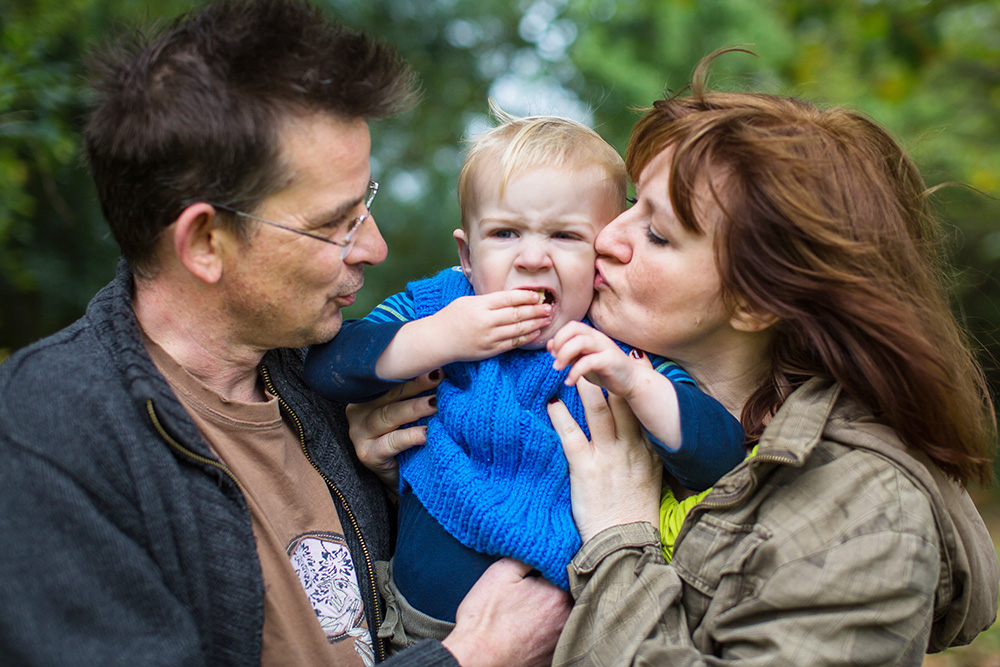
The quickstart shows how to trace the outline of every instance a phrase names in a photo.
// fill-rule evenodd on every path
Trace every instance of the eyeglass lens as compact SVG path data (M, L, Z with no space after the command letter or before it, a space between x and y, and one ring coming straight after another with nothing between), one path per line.
M348 231L343 240L344 245L348 245L352 242L357 231L363 223L370 215L373 202L379 188L379 183L370 180L367 194L363 203L366 209L364 213L353 221Z

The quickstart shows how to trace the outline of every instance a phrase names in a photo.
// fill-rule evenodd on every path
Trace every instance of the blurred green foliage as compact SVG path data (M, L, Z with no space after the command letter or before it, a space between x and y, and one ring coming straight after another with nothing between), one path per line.
M1000 2L958 0L539 0L317 0L333 15L396 45L424 79L425 101L415 112L373 126L373 170L384 186L374 212L391 248L388 262L368 271L367 286L349 314L358 316L409 280L456 261L451 231L459 223L455 191L463 138L484 125L489 96L513 114L558 113L587 121L623 152L638 108L648 104L668 89L683 88L699 58L722 46L750 45L760 58L736 54L717 62L712 79L717 87L795 94L821 103L857 106L894 131L915 156L930 184L957 181L979 189L947 188L934 197L954 242L956 303L981 345L994 388L1000 386L1000 282L1000 81ZM86 108L85 55L89 47L115 35L125 25L167 19L198 4L187 0L0 0L0 356L60 327L80 315L90 296L113 275L116 253L79 156L80 132Z

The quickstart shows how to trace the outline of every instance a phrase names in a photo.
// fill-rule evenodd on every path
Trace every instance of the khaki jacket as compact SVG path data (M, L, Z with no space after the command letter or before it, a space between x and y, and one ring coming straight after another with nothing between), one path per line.
M757 453L720 480L711 493L690 513L679 536L672 565L664 563L656 531L650 524L638 523L607 529L582 547L568 569L576 603L558 645L554 665L784 665L920 665L925 652L969 642L996 619L1000 567L988 533L968 494L925 458L904 448L892 430L878 423L830 382L814 378L791 395L764 433Z

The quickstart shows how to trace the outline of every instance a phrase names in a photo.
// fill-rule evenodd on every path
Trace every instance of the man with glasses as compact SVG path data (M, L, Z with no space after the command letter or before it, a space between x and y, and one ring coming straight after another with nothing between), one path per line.
M123 253L117 278L93 298L83 319L11 357L0 370L0 664L289 664L371 664L387 657L376 632L382 620L373 564L390 556L389 507L381 484L354 456L342 409L315 396L301 381L302 348L334 338L341 326L341 308L352 303L363 282L363 266L382 262L387 252L370 210L378 186L370 172L369 120L400 112L416 100L415 78L393 50L331 23L302 0L226 0L182 18L149 39L132 40L98 59L94 104L85 132L86 154L106 218ZM508 560L487 573L465 601L455 631L441 643L425 641L391 658L392 664L546 664L568 610L565 595Z

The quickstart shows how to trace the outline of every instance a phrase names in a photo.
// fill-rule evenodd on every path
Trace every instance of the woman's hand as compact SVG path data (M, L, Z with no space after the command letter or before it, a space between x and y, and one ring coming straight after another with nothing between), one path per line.
M569 465L573 516L584 544L603 530L612 526L644 521L658 527L662 465L643 435L641 427L625 400L611 392L606 402L600 388L584 379L579 379L577 386L584 408L592 439L588 440L563 403L558 401L549 404L548 412L562 443Z
M436 396L416 396L437 386L443 377L442 372L438 370L420 376L370 402L348 405L346 409L350 436L360 461L380 478L386 485L395 490L398 483L398 469L395 456L408 448L423 444L426 440L426 427L419 426L400 429L401 426L436 412Z

